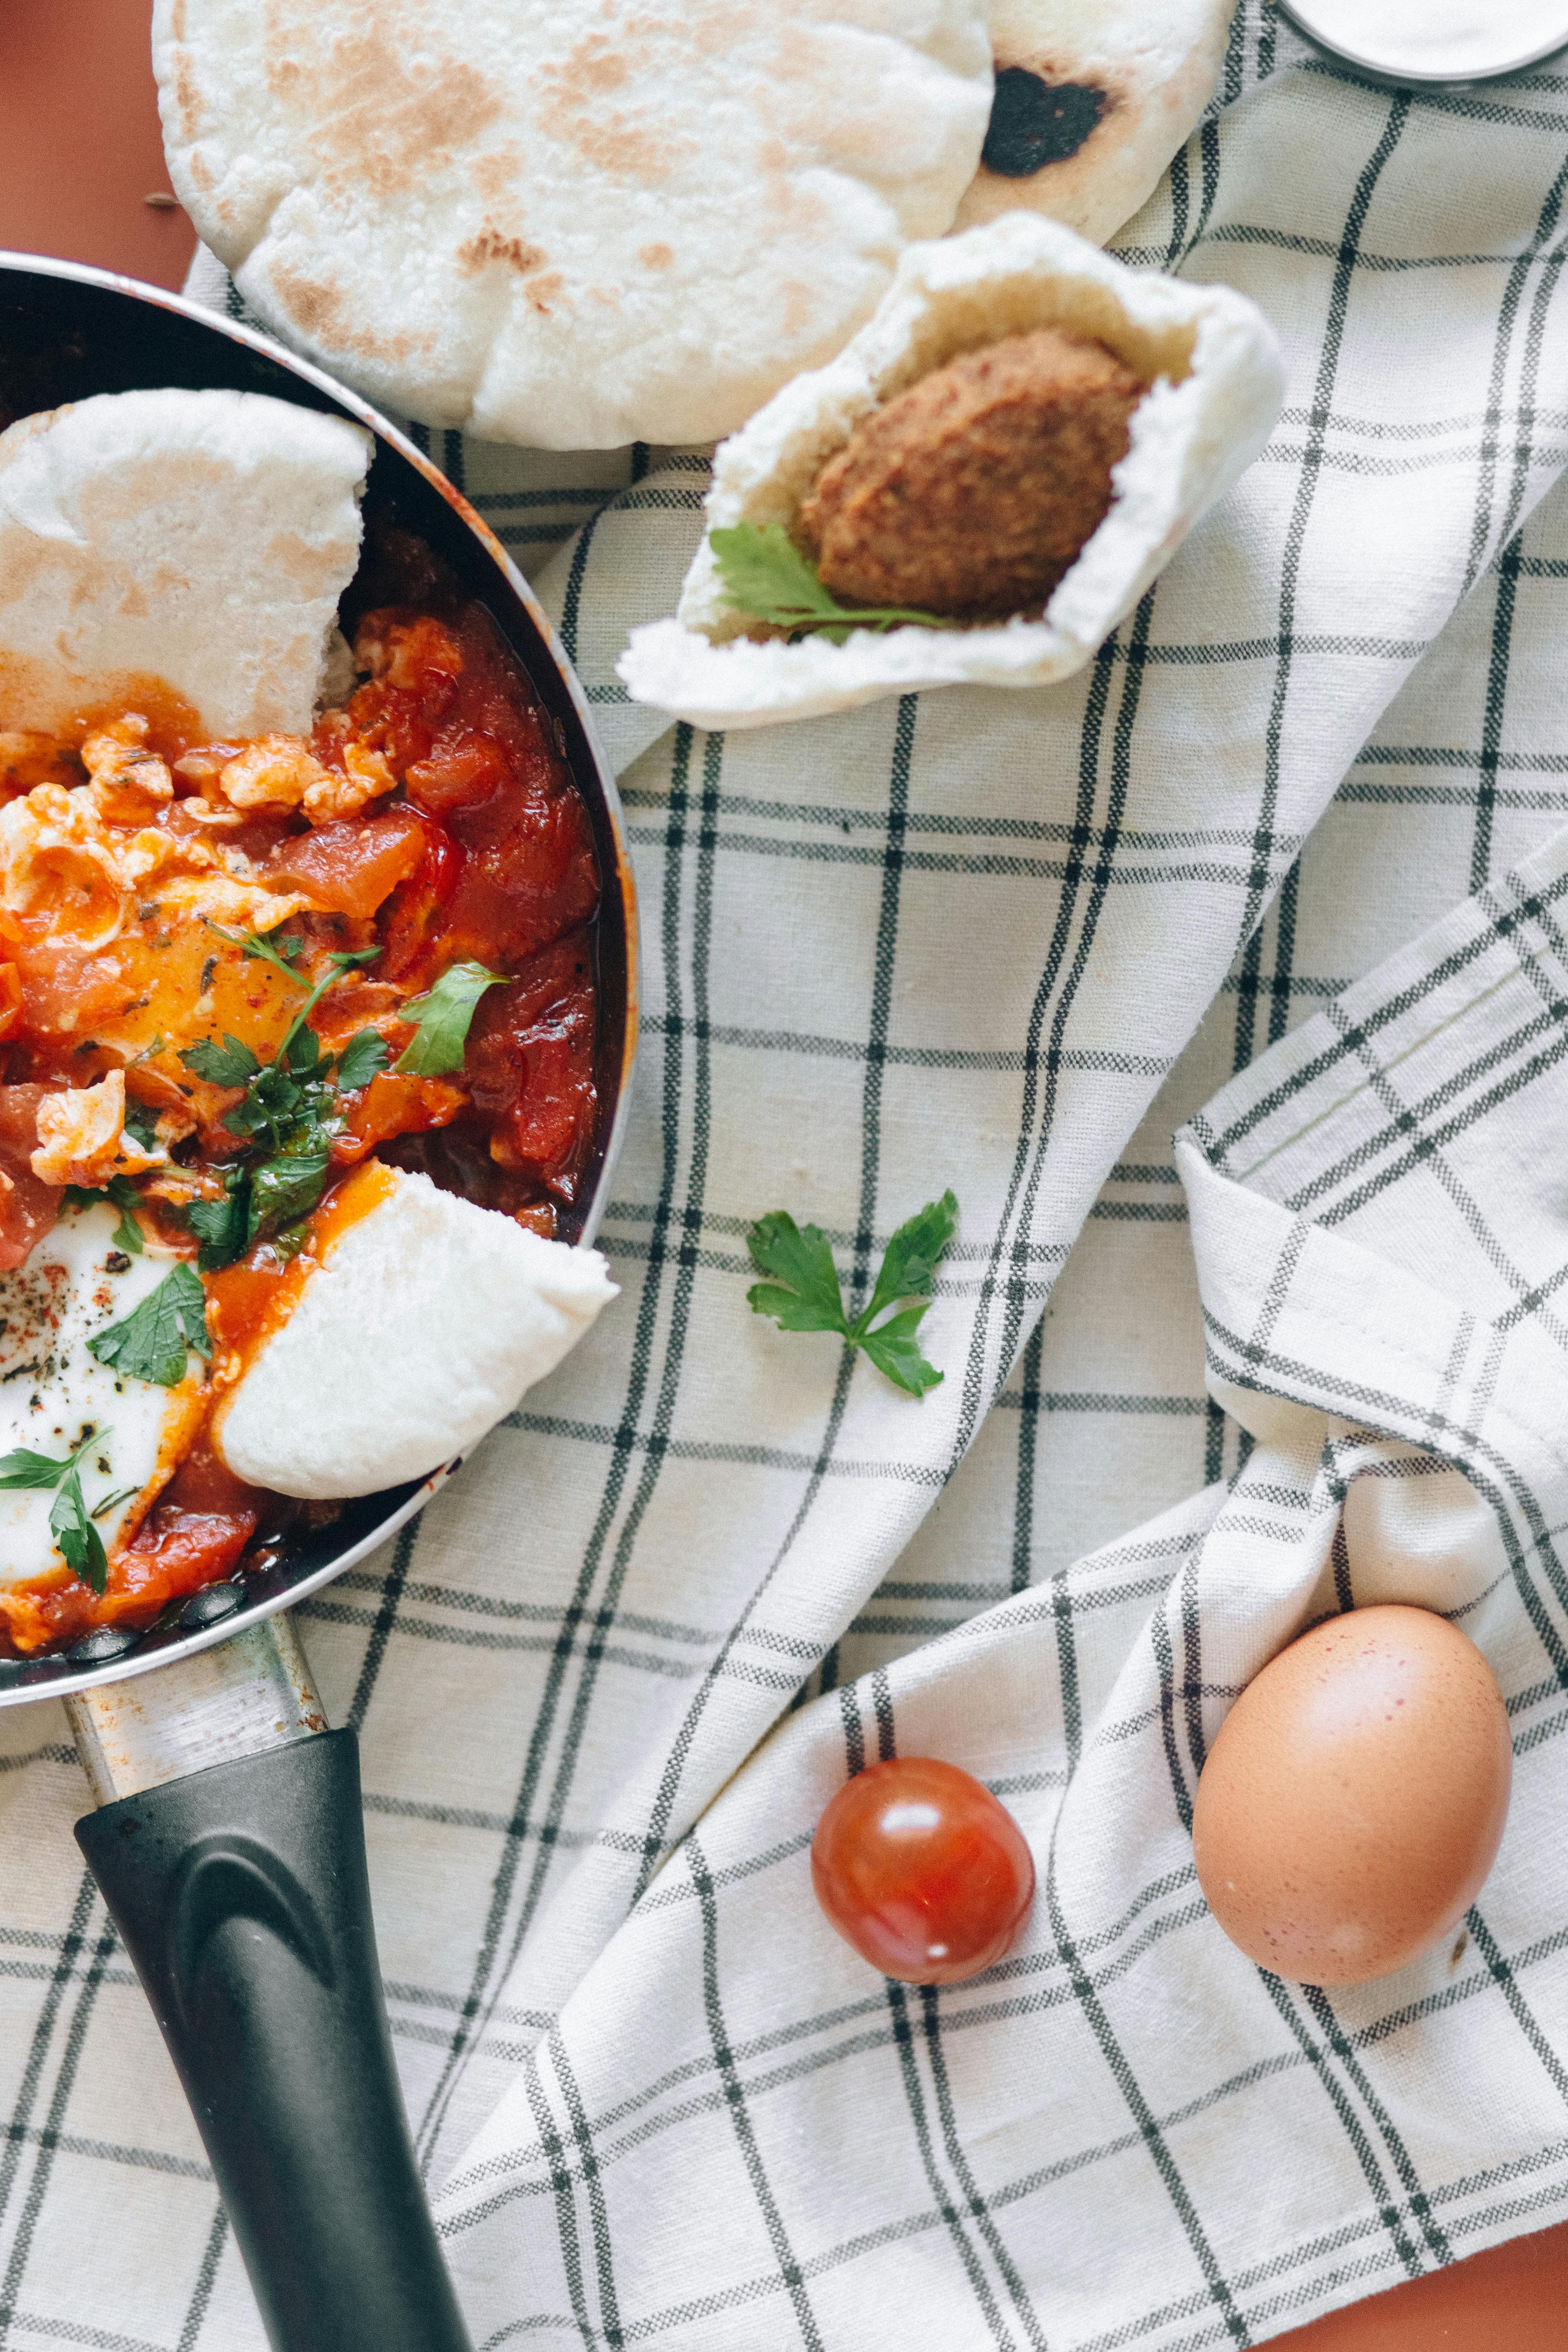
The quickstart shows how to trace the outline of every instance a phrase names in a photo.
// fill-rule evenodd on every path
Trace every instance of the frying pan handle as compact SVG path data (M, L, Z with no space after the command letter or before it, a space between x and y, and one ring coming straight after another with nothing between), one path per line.
M377 1962L365 1860L356 1735L340 1728L200 1770L107 1805L77 1824L76 1835L151 2002L198 2123L274 2352L471 2352L425 2199L397 2082Z

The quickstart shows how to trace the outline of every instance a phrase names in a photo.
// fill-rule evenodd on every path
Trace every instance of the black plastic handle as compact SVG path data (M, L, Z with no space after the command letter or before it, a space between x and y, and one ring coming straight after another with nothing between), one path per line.
M278 2352L471 2352L420 2183L393 2059L369 1902L356 1736L343 1728L207 1769L106 1806L77 1824L76 1835L153 2009L199 2126L272 2345Z

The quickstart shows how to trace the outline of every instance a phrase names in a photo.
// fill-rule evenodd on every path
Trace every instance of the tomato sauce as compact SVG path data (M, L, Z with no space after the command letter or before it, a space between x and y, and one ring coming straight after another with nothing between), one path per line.
M104 1622L146 1626L184 1595L288 1544L304 1507L241 1485L211 1444L225 1396L349 1219L374 1204L393 1167L410 1170L550 1237L580 1205L597 1134L595 924L601 882L591 827L552 724L486 614L438 590L428 569L418 601L364 612L353 635L360 682L302 738L213 743L191 709L155 680L83 715L64 739L6 733L0 693L0 1269L19 1265L58 1213L65 1181L108 1182L102 1172L35 1173L40 1099L124 1075L127 1125L158 1163L116 1180L149 1238L201 1265L213 1355L205 1412L156 1497L111 1556L103 1596L63 1569L0 1593L0 1655L61 1646ZM254 1100L236 1045L258 1066L312 1061L332 1084L319 1196L217 1265L205 1228L264 1150L267 1131L245 1131ZM490 973L455 1061L435 1071L394 1066L419 1036L420 1002L456 963ZM380 1042L380 1066L353 1087L338 1083L337 1059L369 1034ZM325 979L304 1044L288 1042L308 988Z

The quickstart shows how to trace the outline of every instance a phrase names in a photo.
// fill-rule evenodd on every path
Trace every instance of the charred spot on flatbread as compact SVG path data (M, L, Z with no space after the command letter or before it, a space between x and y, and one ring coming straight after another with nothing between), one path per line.
M1199 121L1221 69L1234 0L992 0L989 12L995 73L991 116L978 171L960 205L954 226L961 231L1020 208L1041 212L1101 244L1146 201L1173 156Z
M1052 163L1067 161L1080 151L1100 123L1110 102L1106 89L1089 82L1050 82L1041 73L1013 64L998 68L989 124L982 152L982 167L999 176L1016 180L1031 177Z

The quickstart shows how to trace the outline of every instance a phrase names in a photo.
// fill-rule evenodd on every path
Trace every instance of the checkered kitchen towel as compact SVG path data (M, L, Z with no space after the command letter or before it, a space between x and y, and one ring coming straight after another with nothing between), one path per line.
M1193 1265L1168 1139L1179 1116L1568 814L1557 711L1568 501L1546 493L1568 454L1560 215L1568 81L1546 72L1476 97L1396 98L1331 71L1253 6L1238 18L1218 107L1126 239L1133 258L1241 285L1279 327L1292 384L1275 442L1080 681L1037 695L952 692L724 741L627 707L611 667L629 622L668 606L699 527L700 453L548 459L444 438L436 452L530 558L592 519L541 573L623 769L647 938L647 1038L605 1244L626 1297L394 1548L300 1612L334 1717L361 1726L381 1942L404 2075L478 2343L997 2347L1237 2343L1565 2210L1547 1797L1556 1651L1551 1445L1516 1454L1500 1363L1551 1358L1548 1192L1515 1234L1518 1164L1552 1099L1545 1057L1557 1013L1551 882L1480 902L1475 1010L1447 1026L1353 998L1320 1097L1310 1055L1260 1121L1229 1094L1186 1154L1226 1373L1242 1427L1203 1395ZM1406 1551L1492 1649L1521 1723L1511 1840L1462 1954L1332 2004L1270 1986L1216 1937L1194 1897L1183 1809L1227 1691L1306 1610L1383 1590ZM84 1793L57 1715L8 1715L0 1801L0 2352L47 2340L160 2352L252 2352L261 2335L155 2031L68 1836ZM826 1934L804 1877L810 1820L847 1768L892 1745L949 1753L996 1781L1037 1843L1043 1893L1027 1944L987 1982L928 1998L888 1990ZM775 1204L826 1224L860 1291L893 1224L951 1181L964 1221L926 1331L948 1381L921 1405L745 1312L744 1225ZM1432 1313L1473 1331L1443 1388L1410 1343L1370 1381L1305 1292L1330 1248L1409 1283L1389 1225L1443 1255ZM1459 1251L1431 1153L1449 1153L1479 1241ZM1271 1338L1247 1283L1294 1266ZM1390 1179L1309 1245L1288 1239L1366 1186ZM1377 1119L1429 1147L1403 1175ZM1224 1236L1264 1219L1257 1254L1234 1265Z

